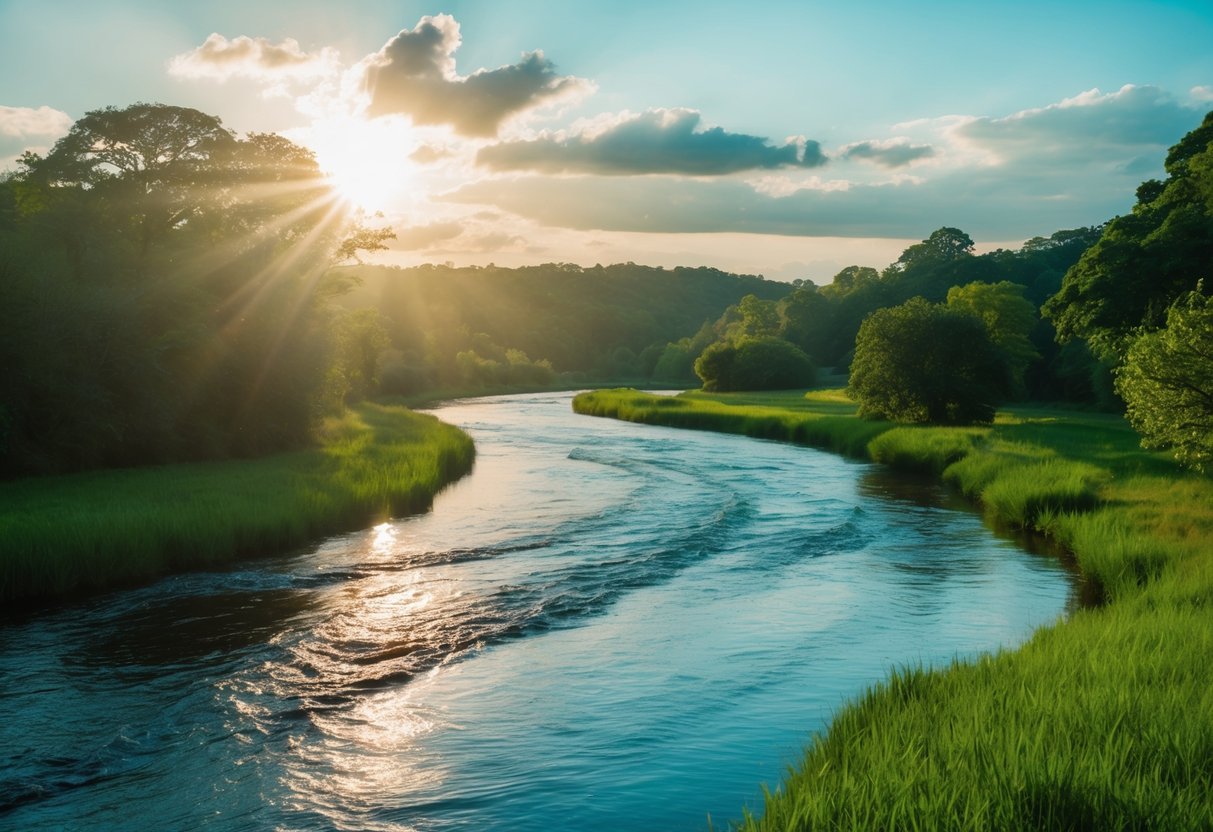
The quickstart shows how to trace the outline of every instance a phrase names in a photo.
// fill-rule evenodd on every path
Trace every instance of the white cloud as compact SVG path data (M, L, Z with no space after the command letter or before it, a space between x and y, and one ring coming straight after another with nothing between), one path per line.
M27 150L42 153L46 152L54 142L68 132L72 124L72 118L65 113L47 106L36 108L0 106L0 170L13 167L19 155Z
M1189 92L1191 98L1198 102L1213 102L1213 86L1207 85L1202 86L1193 86Z
M334 49L326 47L315 53L306 53L295 39L287 38L276 44L263 37L254 38L242 35L231 39L213 32L198 48L174 57L169 61L169 73L175 76L190 79L204 79L222 82L235 78L249 79L272 84L287 81L313 81L333 74L338 69L338 55Z
M987 150L1001 162L1039 167L1042 162L1055 163L1064 161L1074 164L1121 164L1146 151L1163 151L1199 122L1196 111L1179 103L1158 87L1126 85L1116 92L1105 94L1096 88L1045 107L1025 110L1002 118L976 117L954 126L954 136Z

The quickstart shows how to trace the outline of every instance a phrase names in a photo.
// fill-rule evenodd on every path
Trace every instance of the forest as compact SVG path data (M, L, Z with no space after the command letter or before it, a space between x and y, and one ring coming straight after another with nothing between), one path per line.
M1170 150L1166 180L1142 183L1133 212L1101 226L1064 230L980 255L963 229L941 227L883 269L849 265L822 287L804 279L787 284L710 269L556 263L523 268L424 266L407 269L362 265L358 253L383 248L391 230L366 227L328 188L311 152L273 134L234 135L217 118L187 108L137 103L89 112L44 157L29 153L0 184L0 359L9 370L0 379L0 476L263 454L308 444L320 418L366 396L626 380L720 390L808 386L818 370L846 373L869 413L914 421L982 421L998 400L1064 401L1105 409L1141 410L1131 392L1148 358L1140 332L1159 330L1173 314L1178 326L1194 326L1212 249L1210 118ZM896 389L917 373L921 381L951 379L933 404L896 402ZM917 363L889 364L890 351ZM963 353L965 368L948 364Z

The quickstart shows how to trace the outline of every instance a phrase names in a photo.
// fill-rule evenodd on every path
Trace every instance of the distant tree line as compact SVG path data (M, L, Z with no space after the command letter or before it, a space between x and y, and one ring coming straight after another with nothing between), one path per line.
M694 378L692 365L704 347L716 338L708 322L747 295L770 300L782 298L792 288L787 284L705 268L660 268L629 263L587 267L562 262L517 268L428 265L411 268L358 266L340 270L357 278L359 286L341 302L352 309L372 310L382 317L390 339L378 373L383 393L409 394L436 389L471 389L546 383L559 377L570 383L595 380L663 380L681 382ZM681 333L706 328L708 334L694 347L666 346Z

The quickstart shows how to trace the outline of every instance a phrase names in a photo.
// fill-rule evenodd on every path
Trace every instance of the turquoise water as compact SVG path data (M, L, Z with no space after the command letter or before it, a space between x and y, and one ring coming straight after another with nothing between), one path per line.
M936 663L1018 643L1073 604L1074 586L1064 566L1000 538L936 487L812 450L730 436L634 425L573 415L565 393L459 401L436 412L473 434L479 453L474 473L438 497L432 512L329 540L310 552L246 562L231 571L176 576L149 587L8 621L0 631L0 829L692 830L720 827L760 800L762 782L773 786L837 706L900 663Z

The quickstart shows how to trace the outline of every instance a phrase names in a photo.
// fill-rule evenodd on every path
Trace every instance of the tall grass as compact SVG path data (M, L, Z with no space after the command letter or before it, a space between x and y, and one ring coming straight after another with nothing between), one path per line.
M869 422L854 418L854 406L849 403L824 401L816 407L793 408L788 406L806 401L802 394L721 394L710 398L700 394L686 394L674 397L652 395L630 390L615 389L581 393L573 399L573 408L577 413L615 418L635 422L740 434L757 438L772 439L824 448L846 455L865 458L867 445L873 438L891 427L891 423Z
M838 711L825 733L815 737L783 784L767 794L759 816L747 813L740 825L749 830L925 830L952 829L1213 830L1213 480L1183 471L1165 454L1145 453L1122 418L1044 408L1012 408L983 429L874 426L863 451L875 461L938 476L979 502L997 523L1042 531L1073 552L1085 576L1101 588L1105 603L1041 630L1023 647L942 669L901 668ZM699 394L657 408L637 394L614 390L595 410L642 415L641 421L685 425L695 420L682 409L712 412L713 429L744 431L744 412L755 404ZM846 402L819 392L764 401L768 420L859 420L839 410ZM838 425L833 434L861 436L860 427Z
M0 483L0 600L47 598L139 581L170 571L217 564L242 556L278 552L327 534L358 527L371 521L426 508L441 487L469 471L475 454L469 437L431 416L391 407L364 404L325 425L322 444L317 449L250 460L107 471Z

